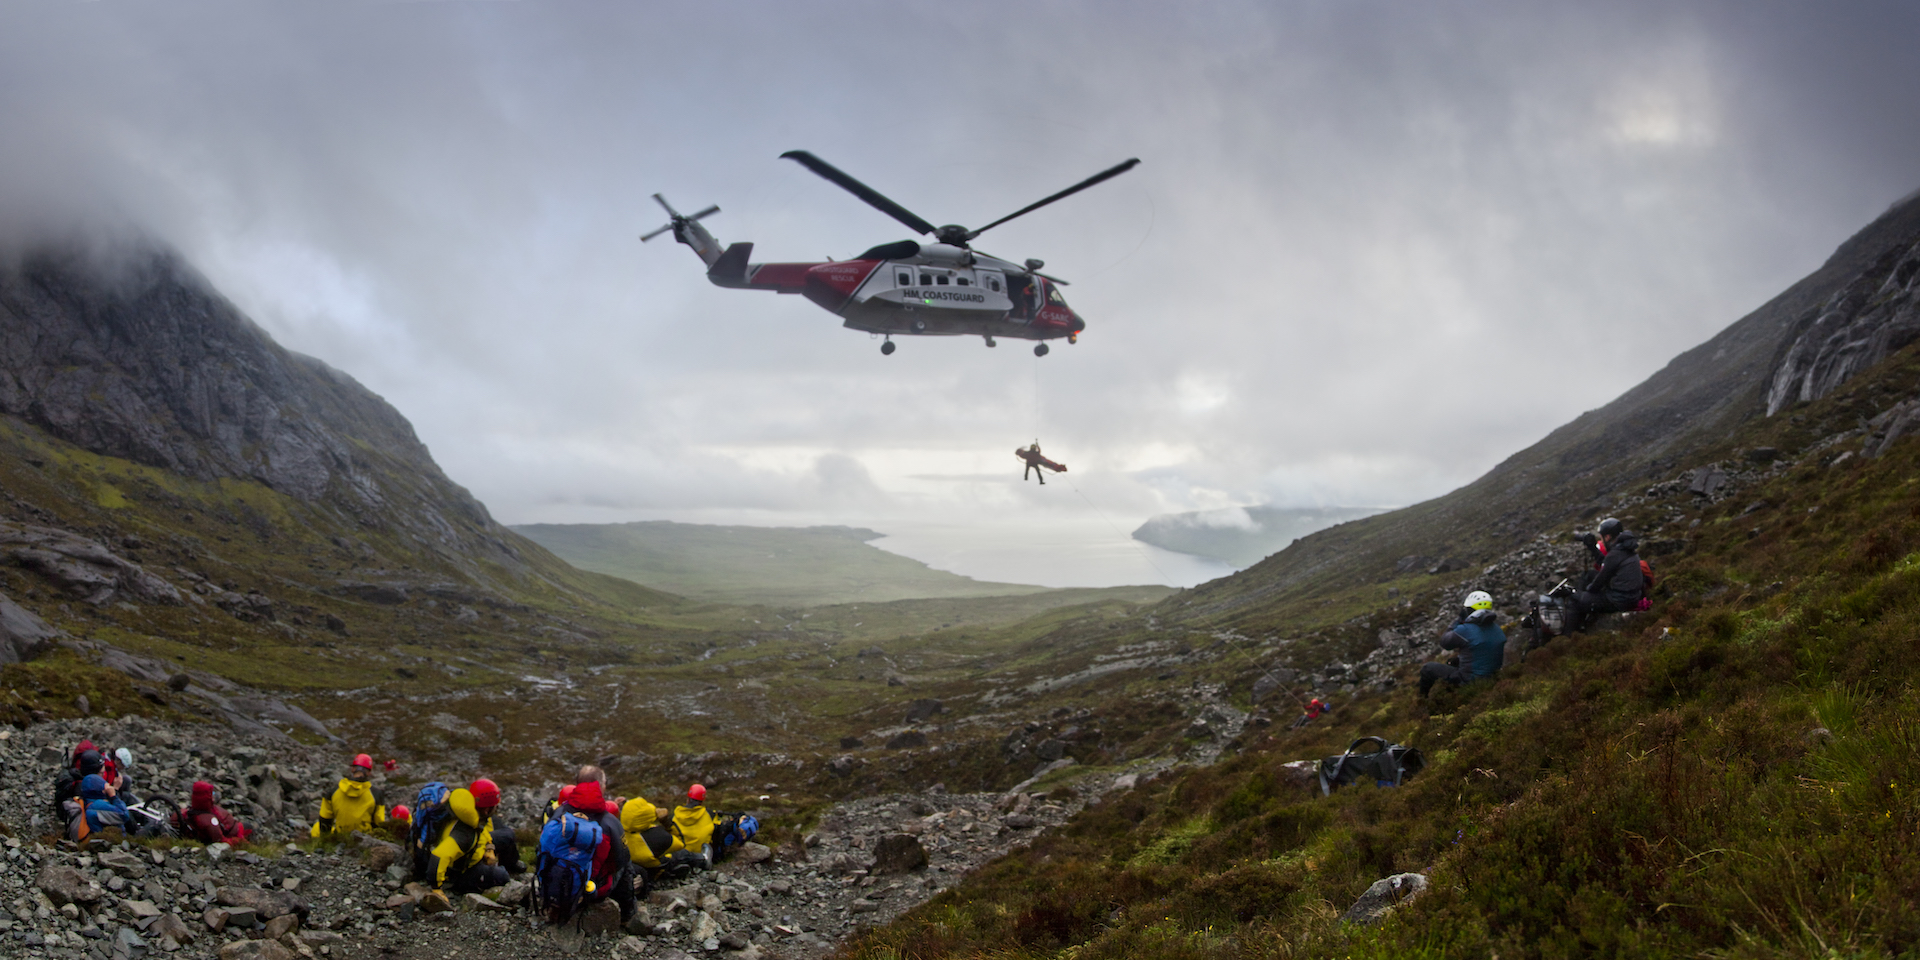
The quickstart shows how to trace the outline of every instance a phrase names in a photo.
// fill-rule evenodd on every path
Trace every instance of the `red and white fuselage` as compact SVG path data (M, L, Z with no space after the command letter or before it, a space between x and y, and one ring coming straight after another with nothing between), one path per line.
M801 295L842 318L845 327L885 335L981 336L1032 340L1075 339L1086 325L1067 305L1059 284L1026 267L947 243L907 241L881 245L852 260L811 263L748 263L754 244L736 242L723 251L699 223L685 220L674 227L676 238L694 248L708 265L708 279L717 286Z

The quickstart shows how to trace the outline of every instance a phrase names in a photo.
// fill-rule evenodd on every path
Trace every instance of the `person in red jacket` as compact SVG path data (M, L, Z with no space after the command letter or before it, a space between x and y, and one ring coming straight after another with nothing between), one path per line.
M193 783L190 804L181 814L181 833L207 844L220 843L235 844L247 841L248 830L241 822L217 804L214 786L205 780Z

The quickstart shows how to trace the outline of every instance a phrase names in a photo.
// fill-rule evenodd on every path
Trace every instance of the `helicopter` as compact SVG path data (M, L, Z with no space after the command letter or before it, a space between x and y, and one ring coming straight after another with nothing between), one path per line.
M781 154L933 241L904 240L875 246L851 260L791 263L749 263L754 244L742 241L723 247L699 221L719 211L717 204L683 217L659 193L652 196L671 217L668 224L639 237L644 242L668 232L701 256L712 284L728 288L770 290L784 294L798 294L843 318L845 327L883 336L882 355L895 353L894 335L981 336L990 348L1002 337L1038 341L1033 351L1037 357L1049 353L1048 340L1063 338L1074 344L1087 324L1067 305L1060 289L1067 281L1040 272L1045 262L1036 258L1017 263L974 250L970 243L985 231L1122 174L1141 162L1135 157L975 230L954 224L937 227L810 152L797 150Z

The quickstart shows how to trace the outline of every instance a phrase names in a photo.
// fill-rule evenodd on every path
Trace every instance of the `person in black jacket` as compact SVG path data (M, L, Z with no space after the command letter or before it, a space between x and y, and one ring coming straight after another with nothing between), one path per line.
M1645 582L1637 551L1637 538L1614 520L1609 520L1603 527L1597 546L1605 557L1581 590L1576 591L1570 599L1566 633L1582 632L1593 614L1637 609L1645 589Z

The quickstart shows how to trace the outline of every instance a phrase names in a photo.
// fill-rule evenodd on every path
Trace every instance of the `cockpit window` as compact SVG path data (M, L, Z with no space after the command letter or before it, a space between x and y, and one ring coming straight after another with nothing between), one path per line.
M1049 285L1048 290L1048 298L1050 302L1063 306L1065 306L1065 301L1063 296L1057 287Z

